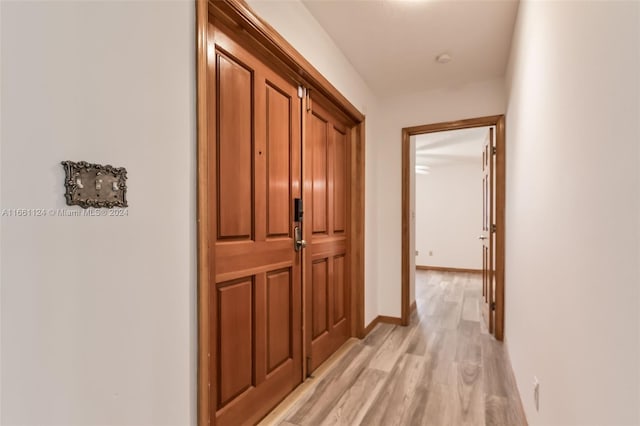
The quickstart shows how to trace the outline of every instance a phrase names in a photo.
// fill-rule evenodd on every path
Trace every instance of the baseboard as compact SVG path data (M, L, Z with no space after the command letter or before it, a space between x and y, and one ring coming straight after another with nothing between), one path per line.
M429 266L421 265L416 265L416 269L421 270L426 270L446 272L453 272L474 273L482 273L481 269L454 268L450 267Z
M362 338L366 337L379 323L386 323L394 325L401 325L401 318L388 316L380 315L373 319L370 324L366 326L363 332Z
M362 338L366 337L380 321L380 316L379 316L375 318L364 328Z
M379 320L379 322L391 324L396 325L401 325L402 320L398 317L384 316L380 315L382 316L378 316Z

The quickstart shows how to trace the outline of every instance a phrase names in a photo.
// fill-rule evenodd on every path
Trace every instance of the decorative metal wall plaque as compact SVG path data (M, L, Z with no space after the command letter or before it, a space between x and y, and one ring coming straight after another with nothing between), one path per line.
M127 174L126 169L122 167L118 168L107 165L94 164L83 161L78 162L64 161L62 163L66 173L65 184L66 192L65 194L67 205L77 205L83 208L102 208L127 207L126 192L126 184Z

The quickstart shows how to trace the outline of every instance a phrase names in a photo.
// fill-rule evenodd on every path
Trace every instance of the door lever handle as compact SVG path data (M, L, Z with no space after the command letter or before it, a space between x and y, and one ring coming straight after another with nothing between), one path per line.
M302 231L299 225L294 228L294 248L296 252L300 251L302 248L306 247L306 242L302 237Z
M483 235L482 235L478 237L479 240L483 240L487 239L487 237Z

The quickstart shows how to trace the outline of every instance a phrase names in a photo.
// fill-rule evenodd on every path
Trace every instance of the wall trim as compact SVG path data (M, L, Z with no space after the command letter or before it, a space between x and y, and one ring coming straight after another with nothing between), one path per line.
M472 273L482 273L481 269L456 268L450 267L431 266L421 265L416 265L416 270L427 270L436 271L449 272Z
M209 425L210 401L215 401L217 395L215 387L210 388L211 373L215 374L215 369L211 369L210 356L211 348L209 299L209 261L211 254L209 250L208 181L208 130L207 85L208 63L207 55L208 39L208 2L204 0L196 0L196 74L197 96L197 267L197 340L197 424L201 426Z
M402 320L398 317L379 315L375 318L364 328L362 338L366 337L377 325L381 323L385 323L395 325L402 325Z

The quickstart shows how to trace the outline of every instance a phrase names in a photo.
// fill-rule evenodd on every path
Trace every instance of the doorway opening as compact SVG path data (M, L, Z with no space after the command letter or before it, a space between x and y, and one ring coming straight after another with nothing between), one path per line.
M483 313L489 332L499 340L503 340L504 330L504 250L505 218L504 212L505 200L505 140L504 115L500 115L403 128L402 136L402 323L407 326L413 307L416 265L436 269L465 272L474 271L482 272L483 284ZM465 239L478 238L483 244L477 244L477 257L473 257L468 248L466 253L442 250L438 261L431 262L434 252L419 242L416 248L415 217L417 196L414 191L417 181L438 169L443 163L458 161L475 163L477 168L477 200L482 200L477 207L477 234L473 237L461 235ZM478 143L476 155L470 151L471 147L465 147L464 140L473 135L477 137L480 133L484 134L483 143ZM457 266L453 266L451 258L455 254ZM430 200L418 200L424 205L428 205ZM451 144L459 144L455 149L451 150ZM449 144L449 150L441 150ZM432 242L437 236L431 235ZM450 132L447 137L443 132ZM440 175L447 174L441 171Z

